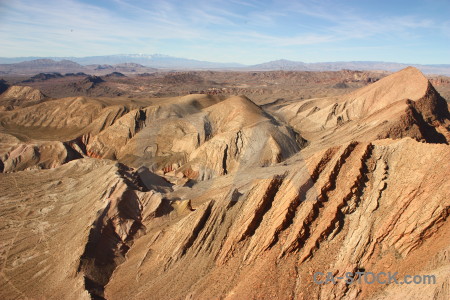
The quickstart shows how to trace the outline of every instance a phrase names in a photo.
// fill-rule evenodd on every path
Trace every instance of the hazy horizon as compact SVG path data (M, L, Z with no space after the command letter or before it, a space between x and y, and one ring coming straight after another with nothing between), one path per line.
M450 22L448 18L450 3L443 0L433 1L427 0L363 3L354 0L339 4L334 1L287 1L283 0L269 1L242 0L220 1L208 1L198 0L185 3L158 0L150 2L121 0L107 1L66 0L37 3L27 0L14 0L9 2L0 2L0 35L2 39L1 57L78 57L144 53L149 54L159 53L170 56L207 61L250 65L282 59L305 62L372 61L412 64L449 64L450 34Z
M443 65L450 65L450 63L423 64L415 63L402 62L392 61L379 61L369 60L361 61L351 60L343 61L345 60L335 61L316 61L308 62L296 60L290 60L283 58L278 58L268 61L263 61L253 64L249 64L233 62L227 62L209 61L201 59L195 59L188 57L178 57L167 55L160 53L153 53L149 54L145 53L120 53L118 54L92 55L93 56L8 56L0 56L0 58L11 59L19 59L23 58L28 60L23 61L29 61L39 59L52 59L56 61L75 59L91 58L100 57L98 58L113 56L134 56L138 57L139 55L144 57L149 56L158 56L179 59L193 60L213 63L224 64L233 64L240 65L244 67L273 62L284 61L298 63L314 64L329 63L382 63L391 64L418 65L436 65L434 66ZM132 59L128 62L132 63Z

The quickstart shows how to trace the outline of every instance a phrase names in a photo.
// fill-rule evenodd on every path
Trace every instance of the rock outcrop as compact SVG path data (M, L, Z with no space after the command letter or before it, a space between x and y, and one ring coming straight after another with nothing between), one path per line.
M255 298L266 299L295 297L313 299L369 298L381 292L383 286L356 285L348 286L344 284L320 286L313 283L313 273L334 270L337 276L360 270L379 272L389 269L404 274L431 274L450 262L445 259L440 266L432 266L425 260L411 264L415 257L433 257L448 252L449 242L443 240L447 231L450 206L446 192L450 187L446 177L450 175L445 160L450 155L448 146L423 144L410 139L382 140L372 143L350 143L289 167L259 170L257 179L241 177L239 181L214 182L208 190L190 199L194 211L182 214L176 212L142 223L147 228L154 228L137 240L127 255L127 259L114 273L105 290L106 299L119 299L132 295L143 298L152 297L163 299L183 298L187 295L195 299L221 297L229 299ZM445 276L439 279L433 291L437 293L449 278ZM414 167L410 163L411 158L415 160ZM234 200L236 192L241 196Z

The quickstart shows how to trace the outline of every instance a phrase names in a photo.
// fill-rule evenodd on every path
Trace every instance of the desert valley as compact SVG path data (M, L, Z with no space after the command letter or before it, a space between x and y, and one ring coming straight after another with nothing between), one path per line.
M402 300L450 300L450 0L367 1L301 0L112 0L0 0L0 300Z
M424 75L412 66L398 72L364 71L168 71L123 69L136 66L129 64L97 73L42 72L37 74L4 74L0 89L0 229L0 299L412 299L419 293L422 299L448 299L450 288L450 201L449 197L450 118L448 106L450 78L443 76ZM313 280L314 273L331 271L337 276L365 270L376 273L390 271L402 274L434 274L436 284L403 286L396 284L316 284Z

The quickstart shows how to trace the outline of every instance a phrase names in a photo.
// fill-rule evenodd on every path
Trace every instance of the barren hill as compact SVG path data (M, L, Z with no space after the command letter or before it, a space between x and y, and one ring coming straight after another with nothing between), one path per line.
M450 275L450 201L448 197L450 170L450 118L447 102L416 68L408 68L349 93L306 100L279 98L262 107L246 96L194 94L172 97L66 97L0 112L0 231L3 238L0 248L0 298L97 299L361 299L412 299L418 295L425 299L447 300ZM405 275L433 275L437 283L419 285L347 284L341 279L335 284L315 284L315 272L332 272L336 278L350 272L398 272L399 280ZM199 79L191 74L175 78L182 81ZM299 75L282 73L289 81ZM281 76L265 73L254 76Z
M38 90L28 86L10 86L7 90L0 94L0 110L5 109L12 109L18 106L30 106L42 102L46 97L42 92Z
M329 140L338 139L339 144L343 138L348 141L352 139L364 140L368 141L380 138L398 138L409 136L417 140L424 140L430 142L449 142L448 129L450 117L447 104L426 78L416 69L411 67L384 78L373 84L349 94L337 97L314 99L299 103L290 104L278 109L276 114L280 116L296 129L305 132L311 132L317 137L329 136Z

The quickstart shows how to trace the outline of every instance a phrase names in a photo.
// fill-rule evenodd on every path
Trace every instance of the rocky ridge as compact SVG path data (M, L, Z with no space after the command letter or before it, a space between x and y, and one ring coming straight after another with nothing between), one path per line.
M138 103L107 103L102 100L75 98L55 100L0 114L0 141L3 199L0 206L4 244L1 248L2 297L36 297L78 299L208 299L212 298L235 299L251 298L266 299L369 299L412 298L419 286L339 284L318 285L313 283L313 273L331 271L337 276L363 270L373 272L390 271L402 274L436 274L437 284L420 287L421 297L432 299L446 299L450 277L449 198L449 113L445 101L416 69L408 68L351 94L340 97L316 99L285 105L266 111L244 96L226 98L204 95L195 95ZM60 254L62 244L70 249L65 256ZM51 289L42 289L44 282L53 284ZM25 278L34 277L32 285Z

